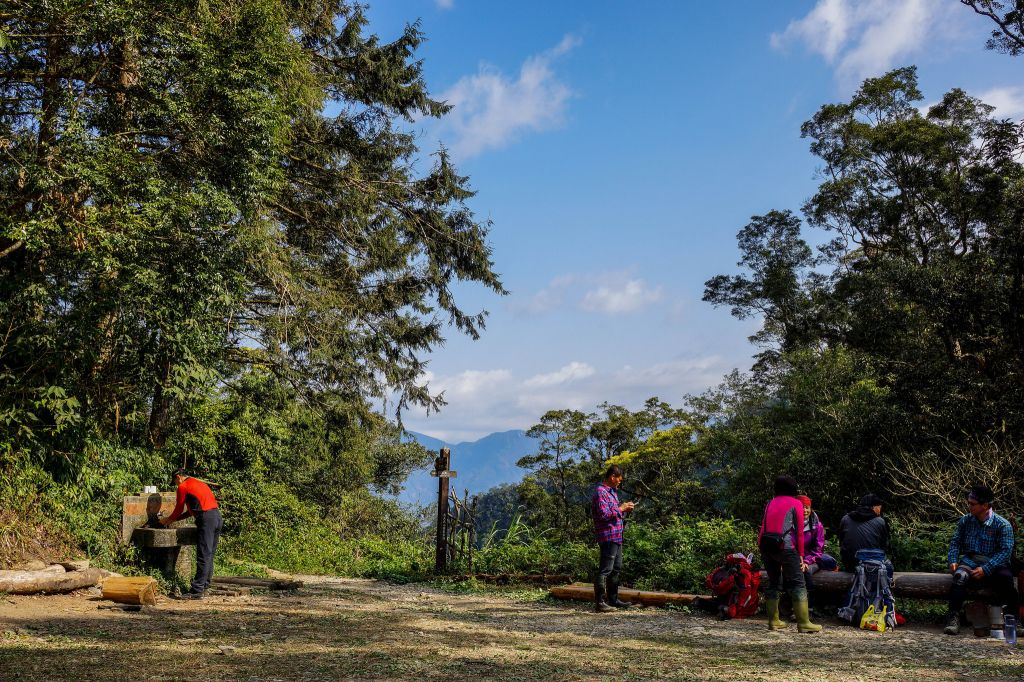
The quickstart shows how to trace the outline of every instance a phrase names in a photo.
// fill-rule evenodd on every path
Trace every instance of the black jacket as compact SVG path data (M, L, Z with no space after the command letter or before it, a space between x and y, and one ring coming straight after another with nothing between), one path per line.
M840 524L839 537L840 551L844 566L848 570L852 570L858 564L855 556L857 551L863 549L879 549L888 553L889 547L890 529L887 521L884 517L875 514L874 510L869 507L859 507L843 517Z

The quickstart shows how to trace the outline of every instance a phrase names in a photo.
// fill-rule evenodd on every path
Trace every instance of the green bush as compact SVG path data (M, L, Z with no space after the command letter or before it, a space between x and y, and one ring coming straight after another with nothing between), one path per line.
M889 557L897 571L944 572L948 571L947 556L950 541L955 523L944 525L909 525L890 519L891 534Z
M235 482L224 488L225 527L221 548L235 560L265 565L278 570L302 573L343 575L357 577L408 578L421 577L432 564L432 550L426 539L412 534L410 522L400 522L397 510L389 508L390 523L366 530L371 531L388 530L385 536L371 534L355 536L350 524L321 517L315 508L302 502L284 484L256 484ZM367 506L375 506L374 502L363 500Z
M596 552L594 547L585 543L566 541L555 541L544 532L537 532L529 527L517 516L503 535L493 531L483 542L481 549L475 554L473 570L480 573L497 574L523 574L538 573L571 575L575 578L584 579L593 574L596 567Z
M665 526L630 524L626 530L624 548L624 582L631 583L641 589L651 589L701 593L706 591L705 582L706 575L717 566L725 555L737 552L749 553L755 551L756 531L750 524L730 519L709 519L693 517L677 517Z

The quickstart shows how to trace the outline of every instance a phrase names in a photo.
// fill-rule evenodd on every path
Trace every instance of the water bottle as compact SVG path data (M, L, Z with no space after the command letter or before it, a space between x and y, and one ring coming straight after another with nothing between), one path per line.
M1015 616L1009 615L1004 615L1004 638L1008 645L1015 645L1017 641L1016 620Z

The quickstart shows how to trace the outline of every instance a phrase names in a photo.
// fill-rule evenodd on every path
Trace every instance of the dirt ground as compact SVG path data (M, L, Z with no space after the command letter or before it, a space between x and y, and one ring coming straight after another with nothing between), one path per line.
M397 586L377 581L302 576L307 586L296 592L208 598L197 602L165 601L137 613L99 609L104 602L87 592L58 596L0 596L0 680L171 681L189 679L260 682L276 680L740 680L1024 680L1024 650L965 634L958 638L944 636L935 628L904 628L879 635L833 624L819 635L767 631L763 618L722 623L704 615L650 608L595 615L582 603L529 602L510 594L458 594L420 585Z

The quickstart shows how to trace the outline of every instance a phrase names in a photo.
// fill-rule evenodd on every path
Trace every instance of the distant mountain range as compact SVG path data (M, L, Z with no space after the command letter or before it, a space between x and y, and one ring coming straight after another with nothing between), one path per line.
M521 457L536 452L537 441L527 436L524 430L512 430L488 435L476 441L453 444L415 432L408 432L417 442L435 453L445 446L451 450L451 467L458 474L450 483L460 496L466 488L471 495L482 493L498 484L519 482L526 471L515 465ZM422 505L437 502L437 479L430 476L428 470L414 471L406 481L404 490L399 496L398 500Z

